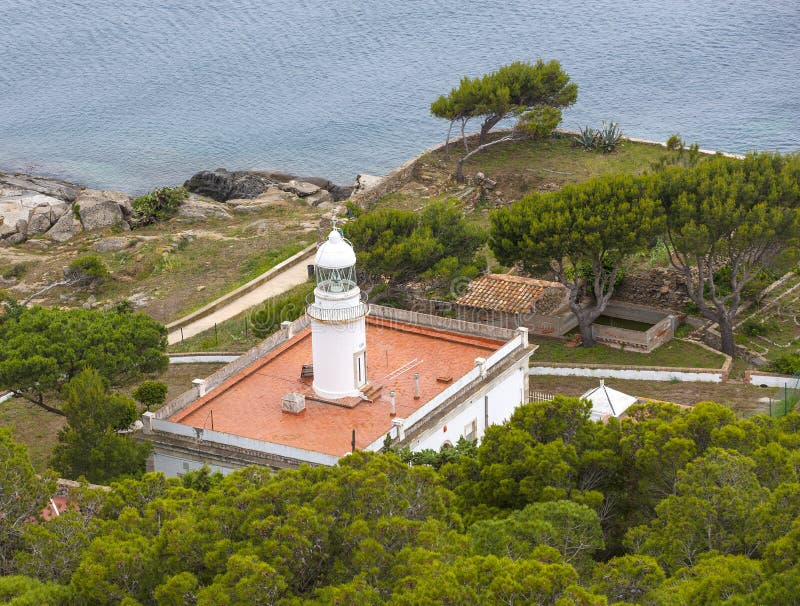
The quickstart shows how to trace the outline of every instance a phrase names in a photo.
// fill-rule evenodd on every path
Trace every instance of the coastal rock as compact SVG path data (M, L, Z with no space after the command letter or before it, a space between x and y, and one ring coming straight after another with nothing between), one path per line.
M202 200L194 198L184 201L179 208L177 215L178 218L191 221L201 220L213 218L229 219L232 215L221 204Z
M42 234L49 230L54 221L50 206L41 206L31 210L29 214L28 223L28 234Z
M129 202L129 197L121 192L102 190L84 190L75 201L79 209L79 213L84 229L89 230L104 228L123 223L124 217L121 206Z
M355 185L352 194L368 191L379 185L382 181L382 177L364 174L356 175Z
M9 175L0 173L0 186L25 191L35 192L70 203L76 199L81 190L79 186L59 180L18 174L14 175Z
M307 203L312 206L319 206L325 204L333 204L334 200L334 196L328 191L324 189L320 189L319 191L311 195L304 198Z
M80 221L74 218L72 212L67 212L61 216L51 228L46 232L45 236L57 242L64 242L83 231L83 227Z
M121 237L107 237L109 238L104 238L96 242L92 245L92 249L96 252L102 253L113 252L118 252L132 246L137 241L133 238Z
M236 198L227 200L226 204L235 212L239 213L254 212L260 211L267 207L277 204L284 203L296 199L296 196L279 188L278 186L272 185L265 192L254 198Z
M230 172L224 169L218 169L214 171L202 171L194 175L184 183L184 187L191 192L210 197L220 202L226 201L233 198L254 198L267 190L270 185L277 182L272 179L249 171L238 171Z
M302 181L292 180L279 186L283 191L288 192L302 198L310 196L317 193L321 190L321 187L312 183Z

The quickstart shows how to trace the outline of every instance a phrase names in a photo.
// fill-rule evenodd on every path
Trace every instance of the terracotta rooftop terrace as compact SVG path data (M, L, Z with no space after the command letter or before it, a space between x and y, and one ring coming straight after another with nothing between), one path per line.
M351 431L356 428L356 448L364 448L387 433L391 427L389 391L396 390L396 417L405 418L448 387L451 381L456 381L474 367L475 357L486 357L504 345L501 341L443 331L431 328L368 317L366 324L367 354L367 379L372 387L383 387L372 402L349 398L332 403L316 398L309 378L301 378L301 366L312 363L311 330L305 329L173 416L168 420L191 426L218 431L342 457L351 450ZM291 392L305 394L307 408L298 415L282 411L281 398ZM414 399L414 372L420 373L420 399Z

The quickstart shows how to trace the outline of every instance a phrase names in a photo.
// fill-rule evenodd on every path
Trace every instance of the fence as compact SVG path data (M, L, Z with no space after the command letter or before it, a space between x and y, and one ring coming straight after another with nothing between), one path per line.
M550 401L554 399L554 394L546 392L534 391L530 391L529 402L545 402Z

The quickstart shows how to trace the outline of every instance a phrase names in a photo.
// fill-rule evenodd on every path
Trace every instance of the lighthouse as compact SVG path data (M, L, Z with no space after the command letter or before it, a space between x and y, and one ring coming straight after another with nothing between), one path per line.
M315 257L315 272L316 286L313 292L313 301L309 301L306 311L311 322L313 373L313 390L319 398L334 399L361 396L361 390L367 383L366 334L365 319L369 308L356 282L356 255L350 242L335 227L319 247Z

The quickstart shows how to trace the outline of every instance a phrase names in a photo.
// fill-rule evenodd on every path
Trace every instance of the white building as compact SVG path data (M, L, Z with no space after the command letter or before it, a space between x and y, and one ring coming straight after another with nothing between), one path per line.
M224 473L249 464L261 464L276 468L293 467L303 463L331 465L354 449L379 451L388 435L394 443L417 450L454 444L459 438L480 439L489 425L504 422L519 404L527 401L528 361L535 348L528 343L527 329L509 329L367 304L356 283L355 252L336 229L316 251L316 287L305 316L292 323L284 322L282 330L156 412L143 415L143 436L155 444L150 468L173 477L205 464Z

